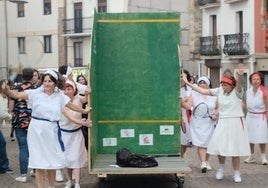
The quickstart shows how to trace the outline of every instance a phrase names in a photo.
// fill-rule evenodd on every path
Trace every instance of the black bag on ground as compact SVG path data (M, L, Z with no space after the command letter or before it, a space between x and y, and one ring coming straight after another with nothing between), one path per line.
M142 168L153 167L158 166L158 162L156 161L154 157L148 155L140 154L135 154L131 153L128 149L124 148L122 148L116 152L116 164L121 167L135 167Z

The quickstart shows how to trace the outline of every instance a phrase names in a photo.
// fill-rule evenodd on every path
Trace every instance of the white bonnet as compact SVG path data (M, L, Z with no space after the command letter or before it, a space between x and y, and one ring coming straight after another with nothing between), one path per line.
M201 76L198 80L197 83L201 82L199 81L204 81L207 85L208 87L210 84L210 83L209 79L205 76Z

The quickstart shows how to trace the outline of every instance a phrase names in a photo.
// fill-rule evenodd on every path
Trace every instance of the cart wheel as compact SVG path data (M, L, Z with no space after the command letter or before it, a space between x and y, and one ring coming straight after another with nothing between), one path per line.
M183 188L183 186L185 179L183 176L178 176L180 177L176 177L178 188Z

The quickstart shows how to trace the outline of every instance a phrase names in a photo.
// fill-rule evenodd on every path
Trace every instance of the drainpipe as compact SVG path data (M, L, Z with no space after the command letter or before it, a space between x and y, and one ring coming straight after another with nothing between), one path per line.
M6 50L5 49L6 54L6 58L5 60L6 62L5 61L6 65L6 78L9 78L9 62L8 53L9 49L8 51L9 46L8 37L8 26L7 11L7 1L4 1L4 8L5 24L5 32L6 42L5 46Z

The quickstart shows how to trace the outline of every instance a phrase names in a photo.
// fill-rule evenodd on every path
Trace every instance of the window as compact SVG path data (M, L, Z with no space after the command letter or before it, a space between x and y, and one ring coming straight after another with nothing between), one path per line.
M238 11L237 13L236 11L236 21L237 25L236 23L236 29L237 33L241 33L242 35L243 31L243 12L242 11Z
M215 15L211 15L210 18L210 35L212 36L212 40L211 43L213 51L217 50L218 51L219 51L218 48L219 50L218 45L217 30L217 16Z
M19 54L24 54L25 52L25 37L18 37L18 48Z
M82 3L75 3L74 6L74 19L75 23L74 21L75 27L75 33L82 33L83 29L82 16Z
M107 0L98 0L98 12L107 12Z
M217 36L217 19L216 15L211 15L210 18L210 32L212 36Z
M74 42L74 66L77 67L82 66L83 64L83 51L82 42Z
M24 11L25 13L25 10L24 3L18 3L17 6L18 13L18 17L24 17L25 15Z
M48 35L44 36L44 53L52 53L51 39L51 35Z
M238 11L237 13L236 11L236 30L239 35L238 41L239 45L239 49L243 49L244 45L244 41L243 30L243 13L242 11Z
M44 7L44 15L50 15L51 13L51 0L45 0L43 1Z

